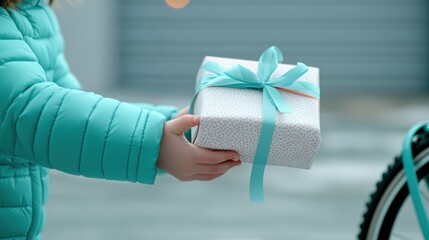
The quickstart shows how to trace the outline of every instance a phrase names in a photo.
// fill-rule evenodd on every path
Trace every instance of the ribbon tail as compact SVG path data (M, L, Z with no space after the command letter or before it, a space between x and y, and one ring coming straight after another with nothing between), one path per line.
M222 76L224 71L224 69L219 64L215 62L208 61L202 66L202 70L203 69L207 71L212 72L219 76Z
M314 84L309 82L299 81L300 82L296 82L292 85L285 88L288 89L306 94L307 94L314 97L318 99L320 99L320 90L318 86Z
M253 165L252 168L250 182L250 198L251 202L264 202L263 182L264 176L265 166L257 165Z
M277 110L281 113L289 113L291 112L291 108L290 107L279 91L279 90L275 88L270 86L266 86L266 90L268 94L268 96L272 104L276 106Z
M264 174L265 168L269 154L271 144L275 129L276 109L274 105L270 101L268 93L265 88L263 91L262 124L262 128L261 129L259 141L257 146L252 168L250 179L250 200L253 202L264 202L263 184Z

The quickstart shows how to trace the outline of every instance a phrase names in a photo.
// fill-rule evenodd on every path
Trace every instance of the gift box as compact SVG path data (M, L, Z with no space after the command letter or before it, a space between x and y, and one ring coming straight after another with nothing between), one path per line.
M199 92L194 103L194 114L199 115L201 120L199 126L192 129L192 140L195 145L211 149L234 150L240 153L242 162L253 163L262 125L262 91L255 89L246 89L219 87L208 87ZM275 129L267 161L267 165L283 166L306 169L310 168L318 150L321 136L320 134L319 103L318 99L285 89L280 91L282 96L290 106L291 113L275 112ZM233 68L238 63L257 74L258 62L246 60L206 56L203 61L202 66L208 62L216 62L225 69ZM319 86L319 69L314 67L308 67L308 71L296 81L306 81ZM294 65L280 64L271 77L275 78L290 70ZM197 77L197 82L204 75L210 72L200 68Z
M265 165L272 165L306 169L310 168L319 148L320 142L319 97L319 68L309 67L302 63L295 65L277 64L284 59L278 47L271 47L264 52L258 61L209 56L205 57L196 78L196 94L191 104L191 113L200 116L200 124L191 131L192 142L196 145L204 148L222 150L236 150L240 155L241 161L247 163L253 163L251 179L251 199L258 201L263 199L262 186Z

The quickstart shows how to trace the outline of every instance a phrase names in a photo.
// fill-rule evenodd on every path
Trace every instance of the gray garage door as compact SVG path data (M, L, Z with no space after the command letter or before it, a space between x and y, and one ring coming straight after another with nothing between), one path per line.
M121 85L128 87L156 90L166 86L170 89L190 94L193 87L195 74L204 55L213 55L249 59L257 59L262 50L271 45L277 45L284 51L286 63L295 63L301 61L309 65L321 67L322 87L324 92L332 95L340 92L353 93L382 93L405 92L411 93L428 91L428 1L422 0L223 0L193 0L187 8L178 11L168 8L162 0L122 0L120 6L120 57L119 62Z

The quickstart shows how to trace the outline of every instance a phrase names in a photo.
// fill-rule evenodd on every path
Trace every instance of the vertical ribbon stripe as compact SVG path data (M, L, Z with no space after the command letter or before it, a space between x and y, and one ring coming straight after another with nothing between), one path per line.
M276 110L274 105L270 103L268 92L265 87L263 90L263 97L262 120L262 125L259 140L257 146L251 173L250 182L250 200L253 202L264 202L263 185L263 179L265 168L268 158L271 145L272 139L275 129L275 122Z

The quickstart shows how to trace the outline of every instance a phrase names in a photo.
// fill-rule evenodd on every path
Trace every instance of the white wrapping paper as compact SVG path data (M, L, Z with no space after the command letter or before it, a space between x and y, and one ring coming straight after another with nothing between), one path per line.
M241 162L252 163L258 142L262 124L262 91L249 89L239 89L216 87L210 87L201 91L197 96L194 107L194 114L200 116L201 120L200 125L192 129L192 142L198 146L211 149L234 150L240 153ZM274 133L267 164L272 165L309 169L317 153L320 143L319 101L312 97L286 91L280 91L293 112L282 114L277 111L276 122L276 128ZM204 58L202 65L207 61L212 61L220 64L223 68L227 69L239 64L257 73L258 61L252 61L208 56ZM307 81L319 86L319 68L308 67L308 72L296 81ZM294 65L280 64L271 78L279 76L291 69ZM197 75L197 82L203 74L211 74L204 70L200 69Z

